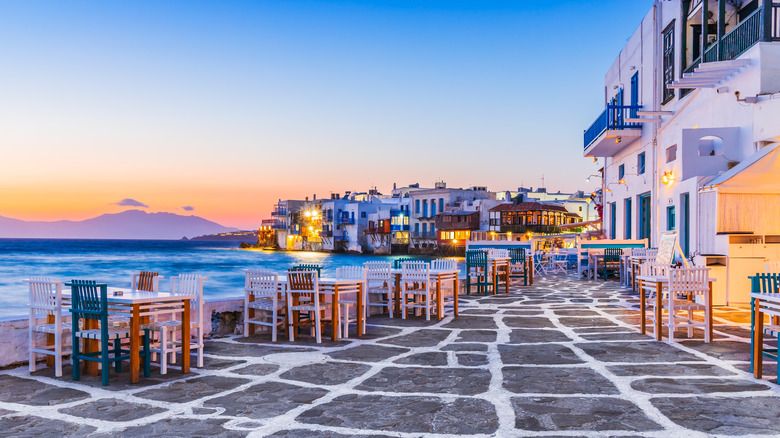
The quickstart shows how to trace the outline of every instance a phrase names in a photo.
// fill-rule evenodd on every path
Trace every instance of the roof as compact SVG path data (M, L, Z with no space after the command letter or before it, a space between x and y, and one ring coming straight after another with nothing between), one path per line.
M535 202L523 202L516 205L514 204L501 204L491 209L490 212L511 211L557 211L566 213L568 212L564 207L556 205L546 204Z
M704 185L702 189L719 187L720 191L751 193L777 192L780 187L780 143L764 147L731 169L716 177Z
M447 212L437 214L440 216L469 216L474 214L478 214L480 212L474 211L459 211L455 212Z

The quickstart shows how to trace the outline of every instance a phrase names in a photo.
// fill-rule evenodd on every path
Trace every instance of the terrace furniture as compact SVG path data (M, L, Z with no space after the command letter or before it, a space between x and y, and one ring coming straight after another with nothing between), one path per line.
M168 313L172 316L170 320L147 323L141 326L150 332L158 335L156 344L152 351L161 355L161 374L167 374L168 354L172 364L176 363L176 352L184 353L182 349L182 343L176 341L176 332L181 332L182 340L185 336L189 339L191 335L190 330L184 330L182 321L176 320L176 314L184 313L180 303L159 308L156 313ZM195 343L190 343L189 350L198 349L197 362L197 367L203 367L204 330L203 293L203 282L208 278L195 274L181 274L171 279L171 295L194 295L191 305L195 312L195 322L189 322L189 329L196 329ZM183 315L182 319L188 316Z
M339 299L341 322L343 329L343 337L348 339L348 333L349 323L353 321L357 323L359 319L357 313L358 299L358 295L361 294L363 303L367 302L367 279L366 268L362 266L347 266L336 269L336 279L342 279L355 280L360 282L360 286L352 290L346 292L342 292L342 295L351 295L354 297L350 299L343 296ZM356 314L354 319L350 319L349 314L350 305L356 307ZM363 331L365 331L365 310L368 306L363 306L364 318L362 318Z
M544 251L535 251L533 260L534 262L535 275L547 275L550 270L550 259Z
M114 361L116 372L121 372L121 361L132 358L133 347L129 351L121 349L121 340L138 336L142 338L143 350L138 352L139 356L143 358L144 377L150 376L150 354L148 329L144 329L139 332L133 333L130 329L122 328L109 328L108 315L107 285L88 280L73 280L68 284L71 288L72 342L73 380L80 380L82 360L100 363L102 368L102 385L107 386L109 382L109 374L110 364ZM99 341L100 345L100 351L93 351L85 345L85 353L80 351L80 339ZM113 341L113 348L109 349L109 341ZM131 371L133 365L131 360Z
M553 256L552 265L553 273L559 273L566 274L568 271L568 253L565 251L557 251Z
M369 298L373 296L378 298L373 302L369 299L366 300L366 316L370 315L370 306L380 307L384 313L384 308L387 308L390 318L393 318L393 300L391 262L365 262L367 286L366 291Z
M408 308L421 309L425 309L426 320L430 320L431 307L433 307L429 271L429 264L425 262L413 261L415 262L404 262L401 266L402 271L401 278L401 301L402 319L406 319ZM412 295L410 300L408 295Z
M764 265L766 269L766 273L780 273L780 261L770 261L764 264Z
M155 272L142 271L132 275L131 282L131 290L135 291L158 292L159 290L159 280L164 277ZM130 317L120 316L116 316L109 319L114 327L128 327L130 322ZM154 321L158 320L156 315L153 316Z
M431 277L432 277L436 277L436 281L432 278L430 279L437 284L436 290L438 302L439 301L443 303L445 297L452 296L452 301L455 302L455 297L458 293L457 288L457 274L459 270L457 266L457 261L453 259L436 259L431 262ZM446 271L451 273L444 282L440 275L436 275L436 272L444 272ZM441 318L443 311L439 313Z
M524 285L528 285L529 280L528 275L528 266L524 248L510 248L508 251L509 259L509 279L518 278L523 278Z
M761 379L763 372L763 357L767 357L778 362L778 382L780 382L780 363L777 346L770 348L764 348L764 335L770 335L780 342L780 274L775 273L769 274L758 274L750 276L751 284L751 367L754 377ZM768 315L769 319L766 324L764 320L764 315Z
M29 373L36 372L36 353L41 353L52 357L47 357L47 363L53 359L56 377L62 377L62 356L70 353L63 350L63 334L70 330L65 324L63 313L62 283L46 277L32 277L24 282L29 285L29 322L28 327L29 343L28 347L29 357ZM37 333L46 333L47 342L45 346L37 346Z
M607 248L604 250L603 261L603 270L602 274L605 282L607 280L609 271L615 272L620 270L620 259L623 252L622 248Z
M302 271L311 270L316 271L319 277L321 277L321 270L322 270L321 266L314 264L300 264L291 268L290 269L290 270L297 271Z
M404 258L399 258L394 260L393 263L393 268L396 269L401 269L401 267L402 263L416 261L425 261L421 259L406 257L402 257Z
M490 277L489 272L487 256L487 252L483 250L467 250L465 254L466 262L466 270L467 294L470 295L472 286L476 286L478 294L481 292L487 295L489 287L495 286Z
M320 295L319 276L316 270L291 270L287 274L287 295L288 330L290 341L294 341L297 327L311 327L317 343L321 343L322 329L325 324L321 314L328 308L332 308L334 321L337 321L337 308L330 303L322 302ZM300 312L305 312L310 317L305 322L300 319ZM339 328L334 327L334 332Z
M261 270L245 270L244 333L247 336L254 334L255 326L266 327L270 328L273 343L277 341L278 328L284 326L286 317L282 314L286 306L286 302L283 291L280 287L278 273Z
M709 268L667 268L666 275L644 275L648 268L643 267L643 272L638 278L643 285L640 292L640 305L642 309L642 322L640 328L644 335L645 328L646 307L653 307L653 315L650 319L654 322L655 336L657 340L661 340L661 329L664 324L669 328L669 341L674 343L674 331L681 327L687 327L689 336L692 336L692 329L696 327L703 327L705 342L710 342L712 335L712 290L711 283L716 281L708 276ZM644 290L649 288L644 285L650 283L654 283L654 298L645 303ZM693 319L693 312L697 310L704 310L704 321L700 322ZM667 322L663 323L663 311L668 310ZM687 317L679 314L679 312L687 312ZM656 263L648 266L658 266Z

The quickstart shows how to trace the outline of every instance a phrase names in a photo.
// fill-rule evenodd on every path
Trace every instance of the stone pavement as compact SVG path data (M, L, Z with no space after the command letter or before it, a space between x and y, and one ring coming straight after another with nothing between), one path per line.
M681 332L682 342L672 345L638 334L637 297L613 282L579 280L571 277L540 278L533 287L515 287L509 295L462 298L461 317L442 320L371 318L366 337L318 345L308 340L272 344L267 334L208 341L206 367L184 377L175 370L162 377L157 371L137 385L127 384L127 375L111 375L111 385L103 388L98 377L84 376L80 382L72 382L67 365L64 378L54 378L52 370L46 368L30 376L24 367L0 372L0 436L78 436L117 437L136 436L313 437L434 437L611 436L678 437L780 434L780 391L774 382L752 379L749 370L749 313L742 309L724 308L717 310L715 342L704 345L698 332L691 341ZM764 371L773 380L775 367L771 362Z

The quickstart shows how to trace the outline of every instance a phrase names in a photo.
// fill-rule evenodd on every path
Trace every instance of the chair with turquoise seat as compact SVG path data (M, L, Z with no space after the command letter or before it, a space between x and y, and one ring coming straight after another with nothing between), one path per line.
M107 302L107 285L89 280L73 280L65 285L71 286L72 344L73 380L80 381L81 369L80 364L82 360L101 363L102 385L107 386L109 382L109 373L110 365L113 361L117 373L121 372L121 362L130 358L129 351L121 348L122 340L127 339L134 335L142 337L143 348L139 355L143 358L144 377L150 376L150 354L148 330L144 330L139 333L130 333L129 328L117 328L109 326L109 312ZM80 349L80 339L99 341L100 345L100 351L82 353ZM94 322L98 323L98 328L89 328ZM113 347L109 349L109 341L113 341Z
M509 275L510 279L517 278L523 278L524 285L528 286L528 279L527 260L525 250L524 248L510 248L508 252L510 257L509 270Z
M750 276L752 293L757 293L776 294L780 293L780 274L775 273L771 274L762 274L758 273L754 276ZM765 335L774 336L779 343L780 341L780 308L773 305L764 307L763 312L770 315L770 319L768 324L764 323L762 329ZM751 298L751 369L755 369L754 364L756 359L754 356L754 340L753 336L756 325L755 316L755 299ZM777 347L773 348L765 348L761 346L762 356L774 360L778 362L777 373L778 382L780 382L780 361Z
M472 287L476 285L477 293L483 292L486 296L488 293L488 288L493 286L491 275L489 275L489 270L487 256L487 252L483 250L467 250L465 254L466 256L466 283L467 294L470 295Z

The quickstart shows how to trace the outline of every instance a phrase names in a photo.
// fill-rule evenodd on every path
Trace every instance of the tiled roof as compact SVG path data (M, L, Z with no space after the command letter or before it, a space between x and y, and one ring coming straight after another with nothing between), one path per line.
M509 211L552 211L569 212L564 207L556 205L544 204L537 202L523 202L517 205L511 204L501 204L489 210L492 212Z

